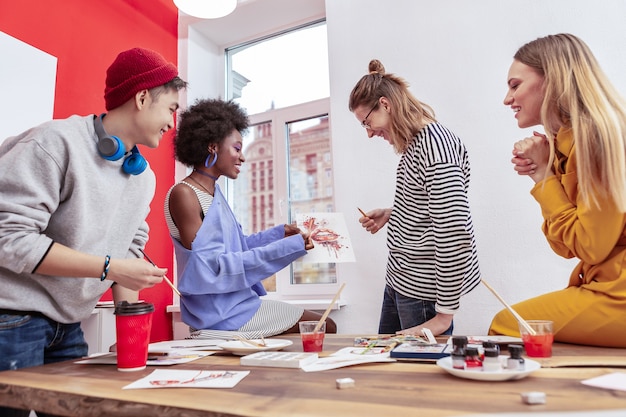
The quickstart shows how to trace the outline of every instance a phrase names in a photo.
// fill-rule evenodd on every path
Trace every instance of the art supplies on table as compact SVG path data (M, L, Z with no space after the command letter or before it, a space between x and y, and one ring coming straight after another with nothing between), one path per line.
M417 343L413 341L408 341L400 344L390 351L390 357L400 361L430 361L434 362L439 359L450 356L451 352L451 345L445 343L429 344Z
M301 368L305 365L315 362L318 358L318 354L311 352L286 352L264 351L250 354L240 358L240 364L244 366L278 367L287 368Z
M517 337L498 335L477 335L473 336L466 336L468 340L468 346L473 347L477 347L480 351L483 347L483 343L488 342L494 343L496 345L503 351L507 350L509 344L521 344L523 343L521 338ZM447 340L447 344L452 345L452 336Z
M494 372L489 372L479 368L477 369L458 369L453 366L451 358L446 357L440 359L436 362L439 367L451 374L460 378L491 382L516 380L524 378L533 372L541 368L541 365L537 362L526 358L524 367L520 369L513 369L503 368Z
M377 336L365 336L355 337L354 340L353 346L358 347L367 347L374 348L387 347L391 345L395 345L409 341L425 345L430 343L426 339L418 336L408 335L379 335Z

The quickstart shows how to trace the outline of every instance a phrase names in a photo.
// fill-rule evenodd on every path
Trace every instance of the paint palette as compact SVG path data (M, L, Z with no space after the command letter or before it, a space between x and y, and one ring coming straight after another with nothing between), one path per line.
M492 372L480 370L471 370L457 369L452 367L452 361L451 357L446 357L438 360L437 365L449 373L460 378L484 381L501 381L516 380L524 378L533 372L541 368L540 363L529 359L525 359L525 370L512 370L504 369Z

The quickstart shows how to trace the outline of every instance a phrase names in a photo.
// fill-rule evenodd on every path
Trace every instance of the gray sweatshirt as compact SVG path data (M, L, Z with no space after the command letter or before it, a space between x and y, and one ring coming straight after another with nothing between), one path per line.
M25 311L37 311L60 323L74 323L88 317L102 295L112 284L108 279L101 283L100 278L75 278L46 276L33 273L54 241L84 253L102 256L109 255L113 258L141 257L139 249L144 247L148 237L148 226L145 220L155 191L155 175L149 167L140 175L128 175L122 171L123 158L117 161L107 161L98 154L96 146L97 140L92 115L50 121L4 141L0 146L0 308Z

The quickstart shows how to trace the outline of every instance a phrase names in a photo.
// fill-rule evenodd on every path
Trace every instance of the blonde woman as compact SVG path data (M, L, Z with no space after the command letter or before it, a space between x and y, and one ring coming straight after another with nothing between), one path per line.
M384 225L388 224L387 245L389 250L386 275L386 283L379 325L379 334L421 334L424 328L431 330L434 335L451 334L453 330L453 318L460 306L460 298L477 286L480 281L480 273L468 196L470 169L468 153L462 141L451 131L437 121L431 108L414 97L403 79L393 74L387 74L380 60L372 60L369 65L369 73L361 78L352 90L349 101L349 109L365 129L368 137L378 136L389 142L401 157L396 172L396 192L392 208L371 209L359 220L364 228L371 233L377 233Z
M555 341L578 344L626 348L626 105L604 74L587 45L572 34L558 34L537 39L521 47L516 53L508 75L508 91L503 104L512 107L520 129L542 124L546 134L537 133L514 144L512 163L518 174L528 176L535 182L531 194L539 204L544 219L542 229L552 249L560 256L581 260L571 274L567 288L521 302L513 307L526 319L548 319L554 321ZM501 311L492 319L490 334L519 335L517 322L508 311Z

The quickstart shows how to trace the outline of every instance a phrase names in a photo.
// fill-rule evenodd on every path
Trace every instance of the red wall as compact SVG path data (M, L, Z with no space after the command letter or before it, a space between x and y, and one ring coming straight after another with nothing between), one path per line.
M113 61L119 52L134 47L144 47L158 51L170 62L177 63L178 15L172 0L0 0L0 30L14 37L56 57L58 61L53 118L64 118L73 115L105 112L103 95L106 69ZM148 219L150 227L150 237L146 251L158 265L169 269L169 276L173 276L173 250L163 215L163 202L167 191L174 181L174 162L171 141L173 137L170 133L162 141L158 149L141 149L157 176L157 188ZM172 291L164 283L140 293L140 298L155 304L155 313L151 341L171 340L172 334L171 314L166 313L166 306L172 303ZM110 294L106 294L104 300L111 300Z

